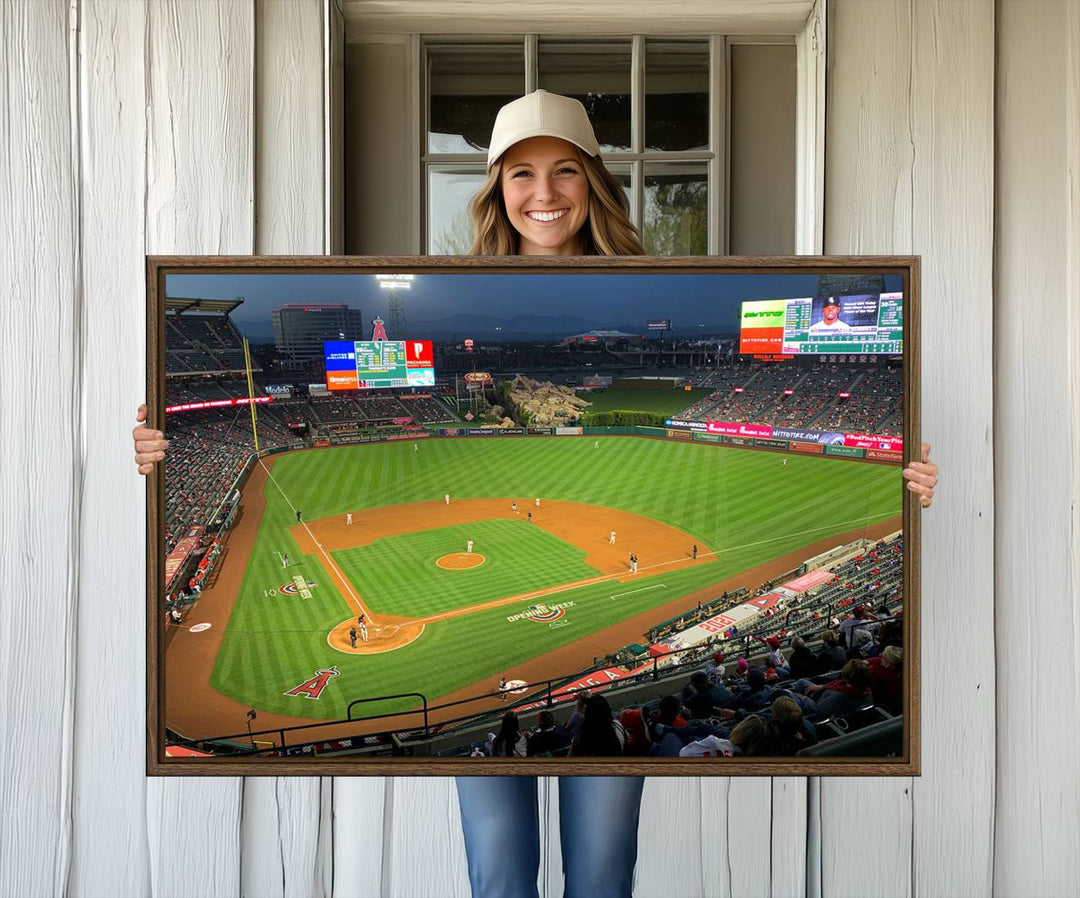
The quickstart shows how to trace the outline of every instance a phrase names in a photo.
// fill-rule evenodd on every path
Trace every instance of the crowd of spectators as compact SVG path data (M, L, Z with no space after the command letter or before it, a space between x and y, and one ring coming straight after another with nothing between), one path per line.
M167 313L165 317L166 327L166 374L229 371L242 371L245 367L242 339L228 315L208 315Z
M899 416L902 403L902 370L898 368L873 367L864 371L859 379L852 387L849 398L841 400L815 423L814 429L824 431L862 432L889 435L879 426Z
M712 388L712 393L673 416L685 420L719 420L767 425L782 428L818 431L869 432L882 435L898 435L902 430L902 373L900 368L820 362L811 367L756 361L740 362L713 369L696 369L687 375L684 382L691 386Z
M438 400L429 395L417 395L403 394L399 398L408 413L414 420L423 424L431 424L447 422L453 422L457 420L445 403Z
M902 602L898 574L903 545L901 535L887 540L860 542L833 567L833 579L760 617L744 634L736 633L720 646L706 645L680 656L697 655L698 662L678 668L683 683L669 695L644 703L623 702L584 690L576 695L576 708L564 725L549 710L541 710L532 729L524 729L514 711L504 713L501 729L471 749L474 756L679 756L683 757L790 756L821 741L903 713L903 651ZM880 600L885 579L891 584L888 602L853 604L852 594L865 595L864 584L882 587L871 596ZM691 626L702 608L689 610L680 622ZM804 612L801 634L793 631L793 618ZM725 663L727 649L737 656L734 663Z
M167 423L170 447L166 463L166 553L170 552L191 526L208 523L254 451L249 408L245 407L227 407L173 414ZM258 431L261 450L283 447L298 448L304 444L265 405L258 410Z
M815 429L812 422L826 406L836 402L838 393L850 387L854 377L849 367L832 364L815 366L812 374L800 380L798 389L790 395L781 394L758 415L755 422L783 428Z
M327 397L313 398L310 403L311 410L318 422L325 423L335 423L357 421L364 417L354 401L346 397Z
M379 394L375 395L363 395L356 400L363 418L373 422L391 420L395 418L411 417L409 412L393 394Z

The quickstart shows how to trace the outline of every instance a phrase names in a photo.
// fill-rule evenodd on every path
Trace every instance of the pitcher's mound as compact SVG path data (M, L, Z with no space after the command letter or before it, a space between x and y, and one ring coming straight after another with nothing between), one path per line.
M461 570L475 567L481 565L486 561L485 557L477 553L453 553L440 557L436 562L437 566L444 569L455 570Z

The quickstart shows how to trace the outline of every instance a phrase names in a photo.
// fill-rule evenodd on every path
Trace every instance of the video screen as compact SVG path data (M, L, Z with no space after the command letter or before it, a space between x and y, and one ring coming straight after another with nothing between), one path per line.
M432 340L395 340L377 340L348 342L340 341L324 342L324 357L326 368L326 386L329 391L364 390L425 386L435 386Z
M903 297L901 291L888 293L808 297L744 302L740 312L740 352L759 356L770 355L847 354L901 354L903 347Z

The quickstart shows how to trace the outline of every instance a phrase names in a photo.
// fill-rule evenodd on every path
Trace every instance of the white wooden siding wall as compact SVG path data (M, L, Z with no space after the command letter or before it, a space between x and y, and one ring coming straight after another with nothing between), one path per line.
M983 895L992 891L990 854L994 791L994 600L993 555L992 339L994 6L986 3L866 3L830 2L825 241L827 253L913 253L922 255L922 430L944 472L941 498L923 519L922 778L916 779L821 780L822 895ZM853 862L864 851L872 852L873 864Z
M995 838L995 888L1002 894L1076 895L1080 889L1080 720L1080 452L1080 84L1080 9L1076 3L1000 3L999 33L1010 37L1002 43L998 87L998 241L996 257L995 460L997 472L996 617L999 687L997 694L997 808Z
M78 373L79 283L73 261L79 255L72 152L73 143L66 6L57 3L43 9L22 4L4 7L0 21L4 39L0 65L4 108L0 118L0 151L3 167L3 198L0 202L0 257L3 261L0 333L5 357L0 369L0 499L10 512L0 516L0 565L6 584L0 626L0 851L0 880L9 894L48 895L62 890L70 856L71 754L74 709L76 588L82 425L79 415ZM37 314L28 316L22 311L32 304Z
M466 895L467 886L453 783L446 779L144 779L143 486L130 464L129 415L144 393L144 253L321 252L328 238L323 27L340 20L322 0L211 3L45 0L5 3L0 23L4 107L0 128L3 365L0 369L0 566L8 586L0 596L0 896ZM825 251L912 252L923 254L923 425L945 470L940 499L924 523L923 778L914 780L652 779L645 792L637 895L1073 895L1080 876L1077 684L1080 568L1080 185L1080 9L1077 4L834 1L830 3ZM544 887L559 895L555 789L545 782ZM994 201L994 76L997 80L997 205Z

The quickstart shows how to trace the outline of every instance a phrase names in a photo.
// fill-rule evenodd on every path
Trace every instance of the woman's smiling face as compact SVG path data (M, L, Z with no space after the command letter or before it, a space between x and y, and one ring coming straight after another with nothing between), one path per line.
M586 222L588 214L589 186L581 160L580 151L572 144L562 139L544 136L525 139L509 148L502 158L500 180L503 200L510 223L520 236L519 253L523 255L572 255L581 253L583 244L578 234Z

